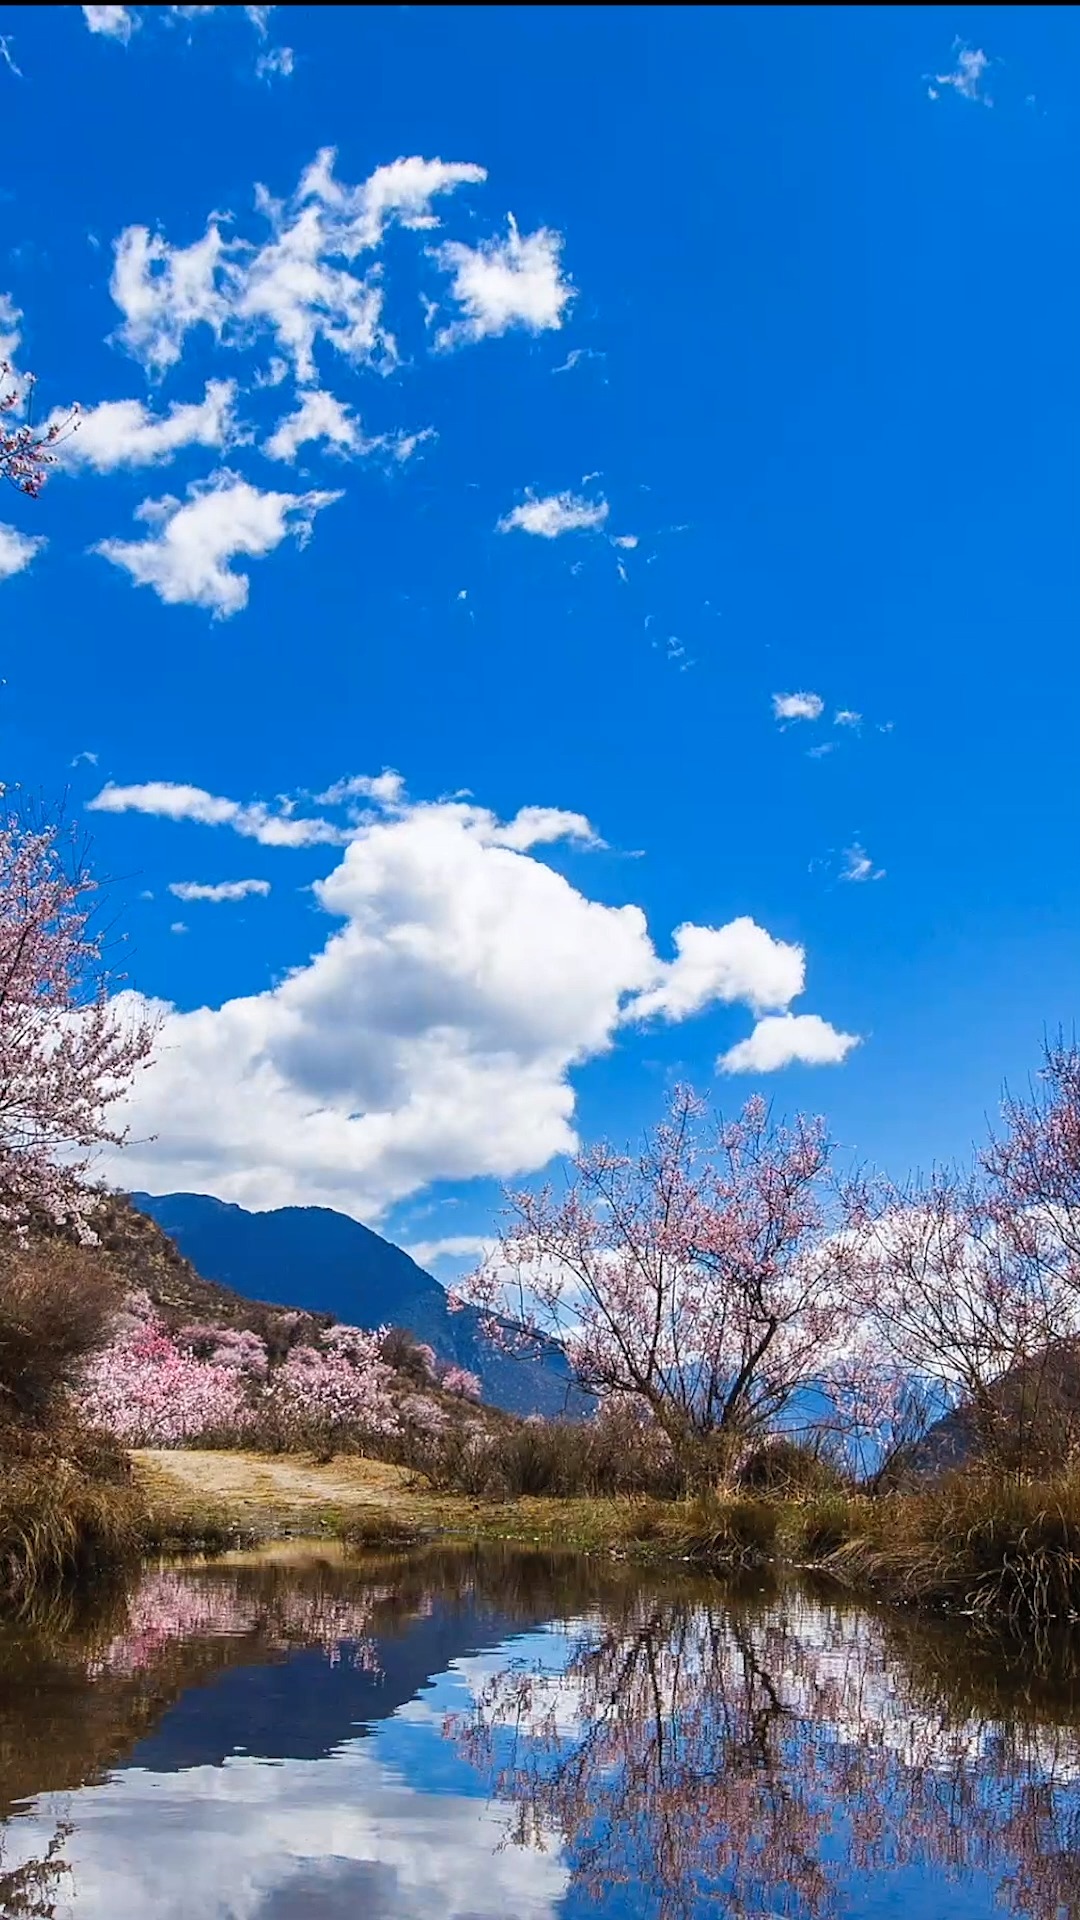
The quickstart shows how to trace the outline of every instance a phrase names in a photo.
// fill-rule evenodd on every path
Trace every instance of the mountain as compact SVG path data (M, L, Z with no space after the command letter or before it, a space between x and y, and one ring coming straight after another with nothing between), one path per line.
M358 1222L331 1209L290 1207L255 1213L205 1195L178 1193L156 1196L141 1192L130 1195L132 1204L162 1228L197 1274L251 1301L323 1315L371 1329L386 1323L406 1327L445 1361L462 1365L480 1376L485 1401L515 1413L582 1414L586 1403L573 1387L565 1359L556 1347L534 1356L503 1354L483 1335L479 1311L469 1308L451 1314L443 1287L402 1250Z

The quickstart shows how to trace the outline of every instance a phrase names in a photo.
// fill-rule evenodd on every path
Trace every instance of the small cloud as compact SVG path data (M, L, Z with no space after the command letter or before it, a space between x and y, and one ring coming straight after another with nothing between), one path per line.
M441 1261L448 1259L457 1261L464 1260L479 1262L491 1252L494 1244L490 1238L467 1235L460 1235L413 1243L405 1249L416 1263L423 1268L429 1268Z
M16 63L11 50L13 42L11 36L5 35L0 35L0 57L14 76L20 79L24 78L21 70Z
M124 5L82 5L86 25L92 33L111 37L125 43L130 40L132 34L141 24L138 14Z
M455 599L459 602L465 602L468 598L468 590L463 588L457 594Z
M70 761L70 766L73 768L81 764L87 764L93 766L98 765L99 753L88 750L82 750Z
M35 556L46 546L46 537L27 535L9 525L0 523L0 581L9 578L28 568Z
M781 723L799 720L815 721L820 717L824 706L823 699L815 692L796 692L784 694L773 694L772 699L774 718Z
M872 861L862 846L857 842L844 851L845 866L840 875L841 880L856 883L882 879L885 875L885 869L875 869Z
M961 97L970 101L979 101L989 107L993 104L989 96L981 91L983 76L990 62L988 57L982 49L972 48L958 38L954 43L956 63L952 72L927 76L934 82L929 89L930 97L936 99L940 97L937 88L950 87Z
M593 359L602 360L606 359L606 354L601 351L589 348L576 348L571 350L564 362L550 370L554 374L560 374L572 370L584 361Z
M241 881L214 883L179 882L169 883L169 892L184 902L201 901L216 904L238 901L253 895L267 896L271 889L269 881L259 879L246 879Z
M155 897L154 892L149 889L143 889L139 895L139 899L146 901L153 901Z
M176 921L170 924L170 932L176 935L185 935L189 930L185 923L181 921Z
M838 1031L818 1015L783 1013L760 1018L749 1037L738 1043L717 1061L717 1070L728 1073L749 1072L765 1073L779 1070L793 1063L813 1066L841 1064L854 1047L860 1044L860 1037Z
M612 544L621 549L632 550L639 545L639 536L632 534L625 534L612 537Z
M565 308L573 301L575 290L561 272L562 235L545 228L523 237L511 215L506 239L491 239L475 249L459 242L447 242L433 254L441 267L453 275L451 294L466 315L437 334L435 347L443 349L500 335L517 326L534 333L561 327Z
M405 782L399 772L385 768L379 776L354 775L346 777L336 782L325 791L314 796L316 804L332 806L358 798L367 799L384 808L393 809L402 803L405 793Z
M276 78L286 78L293 74L295 67L295 54L292 48L284 45L269 49L256 60L256 77L270 81Z
M92 550L127 572L137 586L150 586L166 604L188 604L208 609L221 620L246 607L249 591L249 575L228 565L235 557L262 558L291 536L302 547L310 537L316 513L341 498L338 492L314 491L299 495L259 490L236 474L223 470L206 481L189 484L186 504L171 496L142 502L135 515L157 529L144 541L103 540Z
M568 492L541 498L529 495L524 502L498 521L497 530L503 533L518 530L547 539L552 539L569 532L598 530L604 524L610 510L606 499L592 502Z
M834 725L857 728L861 725L863 716L860 712L848 709L839 709L834 716Z
M807 749L807 757L818 759L825 757L835 751L835 741L828 741Z

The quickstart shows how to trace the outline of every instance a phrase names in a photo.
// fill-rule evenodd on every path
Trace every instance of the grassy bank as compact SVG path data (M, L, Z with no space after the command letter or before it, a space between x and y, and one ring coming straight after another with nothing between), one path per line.
M765 1566L808 1568L855 1593L872 1594L894 1605L971 1615L988 1624L1024 1633L1080 1617L1080 1472L1024 1484L977 1474L955 1476L932 1489L871 1498L845 1490L712 1492L681 1500L639 1496L476 1496L436 1489L411 1470L350 1455L321 1463L313 1458L215 1450L152 1451L126 1456L105 1443L72 1433L65 1441L7 1456L0 1484L0 1608L11 1614L41 1592L95 1582L148 1554L207 1551L297 1536L334 1538L353 1550L398 1549L436 1540L516 1544L652 1563L688 1563L720 1573Z
M894 1604L966 1614L1022 1632L1080 1615L1080 1473L1026 1484L978 1475L958 1476L931 1490L870 1498L852 1492L704 1494L685 1501L635 1497L475 1497L434 1490L413 1473L354 1457L326 1465L255 1455L187 1452L135 1455L135 1473L149 1512L152 1543L164 1548L198 1541L323 1533L358 1548L403 1546L437 1538L575 1550L647 1562L689 1562L721 1572L770 1565L807 1567L855 1592L871 1593Z

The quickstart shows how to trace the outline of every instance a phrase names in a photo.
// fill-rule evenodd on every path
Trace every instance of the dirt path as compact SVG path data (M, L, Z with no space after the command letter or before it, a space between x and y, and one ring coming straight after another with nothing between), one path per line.
M374 1507L385 1510L407 1505L402 1470L383 1463L343 1457L325 1466L294 1456L203 1450L145 1449L132 1453L134 1468L152 1503L183 1509L203 1507L223 1508L240 1520L271 1528L315 1527L329 1513Z

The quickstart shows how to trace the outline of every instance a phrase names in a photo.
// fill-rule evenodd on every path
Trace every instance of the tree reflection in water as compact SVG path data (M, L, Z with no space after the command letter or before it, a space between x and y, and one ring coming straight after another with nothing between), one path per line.
M333 1716L342 1688L375 1721L418 1694L451 1661L470 1706L447 1723L446 1734L505 1810L507 1843L539 1849L561 1844L576 1894L604 1910L666 1920L714 1915L833 1920L873 1906L873 1883L896 1869L922 1864L941 1880L982 1881L978 1902L1035 1920L1080 1920L1080 1666L1068 1643L1031 1650L792 1587L765 1591L566 1556L438 1549L350 1565L316 1557L301 1564L226 1564L149 1569L131 1588L102 1596L85 1618L49 1614L0 1634L0 1816L48 1793L68 1796L109 1777L182 1699L235 1668L271 1668L313 1648L336 1670L320 1709ZM64 1855L71 1830L62 1825L31 1861L0 1858L0 1915L45 1920L70 1911L73 1894ZM327 1752L356 1721L312 1723ZM540 1633L541 1663L512 1656L522 1633ZM278 1752L297 1752L293 1725L273 1723ZM934 1886L933 1915L949 1910L948 1893ZM290 1698L268 1686L265 1702Z
M603 1906L606 1888L634 1886L636 1911L676 1920L721 1909L725 1914L819 1920L850 1911L854 1879L919 1864L958 1881L983 1875L1003 1909L1042 1920L1080 1915L1080 1754L1074 1679L1061 1662L1040 1673L1022 1660L1006 1672L1003 1649L968 1644L962 1633L915 1627L798 1594L748 1602L716 1592L711 1597L641 1594L576 1626L565 1662L548 1668L511 1662L486 1680L470 1714L448 1720L447 1731L512 1811L508 1839L525 1847L561 1835L576 1885Z

